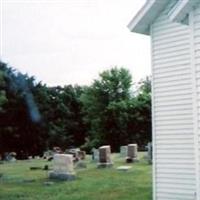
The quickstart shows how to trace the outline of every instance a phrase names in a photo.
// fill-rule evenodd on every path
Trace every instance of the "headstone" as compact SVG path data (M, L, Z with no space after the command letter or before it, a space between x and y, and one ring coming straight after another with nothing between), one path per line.
M47 160L52 157L54 157L52 156L56 153L55 152L51 150L48 150L44 152L43 155L43 159L47 159Z
M127 155L127 146L121 146L120 149L120 156L122 157L126 157Z
M11 162L15 162L16 160L16 155L18 155L14 152L7 153L6 151L5 156L5 160Z
M53 160L53 171L49 172L49 178L53 179L64 180L74 180L75 178L75 174L73 160L73 155L67 154L55 154Z
M104 146L103 146L99 148L99 159L98 168L105 167L110 167L112 166L111 157L111 147L108 145Z
M62 153L62 149L59 147L53 147L53 149L54 153L59 154L57 153Z
M148 152L148 163L151 164L152 164L152 144L150 141L147 146Z
M78 157L80 160L84 160L86 156L86 152L84 151L78 151Z
M32 156L28 156L28 160L32 160L34 158Z
M99 150L94 148L92 150L92 160L98 162L99 160Z
M129 144L127 148L127 153L126 162L128 163L132 162L137 161L137 144Z
M79 153L80 149L78 148L70 148L72 149L68 149L65 151L68 155L69 154L73 155L73 161L75 162L79 161L78 151Z

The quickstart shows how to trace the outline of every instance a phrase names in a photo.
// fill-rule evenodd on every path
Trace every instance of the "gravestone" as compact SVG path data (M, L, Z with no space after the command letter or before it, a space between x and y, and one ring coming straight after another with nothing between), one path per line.
M104 146L103 146L99 148L99 159L98 168L107 167L111 167L113 165L111 161L111 147L108 145Z
M65 153L73 155L73 161L75 162L79 161L78 151L79 153L80 149L78 148L70 148L72 149L67 149L65 152Z
M44 152L42 157L44 158L42 159L47 159L48 160L54 157L52 156L57 153L55 153L55 152L51 150L48 150Z
M78 151L78 157L80 160L84 160L86 156L86 152L84 151L80 151L82 150Z
M73 155L67 154L55 154L53 158L53 171L49 172L49 177L50 179L67 180L74 180L75 178L75 174L73 160Z
M35 159L39 160L40 158L40 156L34 156L34 160Z
M147 145L148 153L148 163L151 164L152 164L152 144L150 141Z
M32 160L33 158L33 156L28 156L28 160Z
M121 146L120 149L120 156L122 157L126 157L127 155L127 146Z
M92 150L92 160L98 162L99 160L99 150L94 148Z
M126 161L127 163L137 161L137 144L129 144L127 148L127 154Z
M61 148L59 147L53 147L53 151L55 154L62 153L63 152Z
M15 162L16 161L16 157L18 155L14 152L7 153L6 151L5 156L5 160L11 162Z

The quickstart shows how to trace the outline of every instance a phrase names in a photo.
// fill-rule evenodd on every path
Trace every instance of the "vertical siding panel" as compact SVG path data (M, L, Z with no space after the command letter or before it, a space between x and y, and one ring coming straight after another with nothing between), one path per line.
M196 178L194 138L193 103L192 91L193 91L192 79L191 60L190 35L190 27L185 25L170 22L167 15L171 7L170 3L164 12L157 19L153 24L151 28L152 44L152 60L153 84L152 88L154 93L153 102L153 110L152 108L154 119L153 123L154 141L154 159L155 163L154 170L154 182L156 189L154 192L154 199L159 200L195 200L196 186ZM200 82L200 61L198 65L199 77L199 84ZM199 56L199 62L200 60L200 51L196 51ZM200 35L196 36L200 42ZM200 83L199 85L199 95L200 93Z
M200 4L194 11L193 18L194 36L193 35L194 45L194 53L195 67L196 81L196 85L197 95L196 93L197 98L197 102L198 102L200 102L200 61L199 63L200 59ZM200 147L200 111L200 104L198 103L197 106L197 110L198 130L197 128L198 134L198 147ZM198 148L198 162L200 161L200 148ZM198 170L200 170L200 164L199 162L198 165ZM198 178L198 185L200 182L200 176ZM200 187L198 192L199 194L200 196ZM200 175L200 171L199 172Z

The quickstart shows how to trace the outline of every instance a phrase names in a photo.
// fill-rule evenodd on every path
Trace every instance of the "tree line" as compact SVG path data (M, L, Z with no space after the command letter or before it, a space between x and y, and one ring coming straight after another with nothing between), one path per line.
M109 70L103 71L95 81L89 86L71 85L50 87L43 83L35 81L34 77L19 72L5 63L0 62L0 154L13 151L17 153L19 157L23 155L39 155L44 151L52 148L57 145L63 149L74 147L80 147L88 152L94 147L98 147L105 144L111 145L113 151L118 151L120 146L129 143L137 143L141 149L146 143L151 140L151 82L149 77L137 84L137 89L133 89L134 84L130 73L127 69L115 67Z

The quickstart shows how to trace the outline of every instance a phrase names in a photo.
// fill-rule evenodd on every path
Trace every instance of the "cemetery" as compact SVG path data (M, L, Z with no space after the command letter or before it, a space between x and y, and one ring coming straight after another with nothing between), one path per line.
M62 85L51 86L39 81L34 77L20 72L5 62L0 62L0 174L0 200L91 200L200 200L200 59L200 0L146 0L143 6L134 16L128 25L129 36L132 32L147 36L151 40L152 76L138 81L133 81L130 71L123 67L112 67L103 71L88 85ZM80 74L75 79L82 78ZM124 46L119 44L118 48ZM123 49L120 54L124 54Z
M139 152L138 155L139 162L135 163L126 163L126 156L123 157L117 153L108 154L113 163L112 167L98 168L97 166L101 159L98 161L93 160L91 155L87 155L84 161L88 167L84 168L77 168L78 162L70 162L73 160L73 156L69 154L54 154L54 160L50 161L43 158L33 158L21 161L17 160L15 162L5 161L0 166L1 170L0 179L0 199L5 200L33 200L37 199L60 200L64 199L71 200L84 200L88 199L95 200L127 200L131 199L136 200L140 199L145 200L149 200L152 194L151 171L151 165L148 164L147 156L147 152ZM48 165L48 170L44 170L44 165ZM34 166L35 170L31 170L29 169Z
M102 91L97 88L93 84L90 88L71 86L48 87L45 85L33 85L32 89L36 94L32 93L28 85L28 81L33 81L25 75L19 73L15 73L7 64L0 62L0 69L4 75L2 79L7 87L2 94L7 94L8 102L1 106L3 113L0 109L1 122L0 131L0 199L5 200L39 200L43 199L54 200L127 200L131 199L136 200L140 199L145 200L149 200L152 195L152 166L150 160L152 160L151 153L152 149L146 148L148 142L151 141L151 102L150 87L151 83L148 79L142 83L137 96L130 96L131 76L127 70L122 68L115 68L101 73L108 75L104 78L100 76L100 82L97 84L102 85ZM102 94L109 90L111 92L109 105ZM117 87L119 81L124 90L123 94ZM110 88L108 90L105 86L105 80ZM92 95L88 90L95 91ZM115 82L116 73L119 76ZM18 116L20 112L21 117Z

